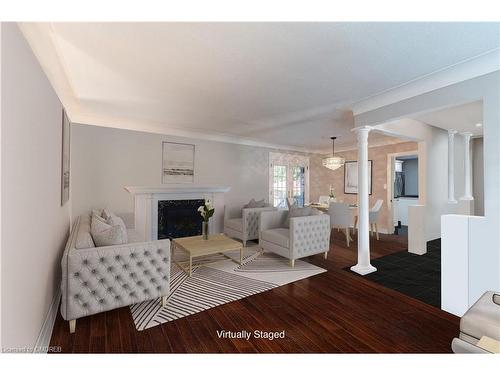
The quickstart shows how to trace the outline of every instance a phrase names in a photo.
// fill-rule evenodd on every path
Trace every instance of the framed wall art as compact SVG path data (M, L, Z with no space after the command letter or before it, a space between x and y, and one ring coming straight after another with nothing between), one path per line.
M194 183L194 165L195 145L169 142L162 142L162 184L175 183Z
M358 194L358 161L346 161L344 167L344 194ZM369 187L369 194L372 195L372 160L368 160L368 169L369 179L368 183Z

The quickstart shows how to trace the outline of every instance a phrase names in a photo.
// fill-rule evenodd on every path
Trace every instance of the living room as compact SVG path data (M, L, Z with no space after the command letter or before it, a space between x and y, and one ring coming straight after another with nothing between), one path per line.
M500 27L498 23L284 22L227 23L207 22L1 22L1 151L2 171L1 344L3 352L98 353L498 353L500 267L498 146L499 142ZM377 48L365 38L372 34Z

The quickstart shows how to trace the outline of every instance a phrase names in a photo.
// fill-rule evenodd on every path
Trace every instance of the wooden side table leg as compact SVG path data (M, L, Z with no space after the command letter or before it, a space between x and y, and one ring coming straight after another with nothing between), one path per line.
M243 259L243 248L240 248L240 265L242 265Z
M193 275L192 274L192 257L190 254L189 259L189 276Z

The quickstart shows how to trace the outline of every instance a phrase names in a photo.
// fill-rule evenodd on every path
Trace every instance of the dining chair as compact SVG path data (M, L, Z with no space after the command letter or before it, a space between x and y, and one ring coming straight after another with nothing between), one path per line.
M328 213L330 217L330 224L331 228L343 229L345 233L346 237L347 246L349 246L351 240L349 228L351 223L351 214L350 209L348 204L343 203L331 202L329 206Z
M324 195L319 197L319 204L322 205L329 205L330 201L330 197L328 196L324 196Z
M375 231L377 240L379 240L379 236L377 223L380 213L381 208L383 204L383 199L378 199L380 200L377 200L373 207L370 209L369 214L370 233L373 234Z

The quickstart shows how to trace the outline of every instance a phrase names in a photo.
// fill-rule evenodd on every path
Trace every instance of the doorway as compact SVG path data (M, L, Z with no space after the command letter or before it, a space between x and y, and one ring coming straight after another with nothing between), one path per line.
M390 202L388 222L389 233L394 234L408 236L408 227L409 221L408 216L409 206L419 205L419 160L417 151L388 154L388 168L389 170L387 187L388 201Z
M298 155L271 152L269 155L269 201L274 207L281 208L287 208L287 199L290 199L291 203L299 207L303 207L309 200L309 158L304 156Z

